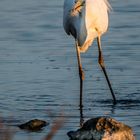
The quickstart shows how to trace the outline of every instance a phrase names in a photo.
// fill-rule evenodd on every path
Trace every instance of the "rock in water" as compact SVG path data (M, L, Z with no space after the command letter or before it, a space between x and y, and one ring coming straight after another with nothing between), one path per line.
M24 129L30 131L39 131L40 130L48 124L46 121L36 119L32 119L34 120L31 120L23 124L17 126L21 129Z
M135 140L135 138L133 134L132 129L128 126L122 123L117 121L114 119L107 117L98 117L89 120L84 123L82 128L81 128L76 131L72 131L68 132L68 136L70 137L70 140Z

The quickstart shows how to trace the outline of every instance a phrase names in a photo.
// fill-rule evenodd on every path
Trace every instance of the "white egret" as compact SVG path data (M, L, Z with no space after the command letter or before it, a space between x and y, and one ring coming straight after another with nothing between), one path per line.
M86 52L90 46L91 46L93 41L97 38L98 49L99 53L98 62L101 67L106 79L113 98L113 102L116 103L116 99L109 79L106 71L103 57L101 45L101 36L107 31L108 27L108 14L110 7L110 5L108 1L106 0L65 0L64 2L63 25L65 30L68 35L72 35L75 39L75 43L77 55L78 64L79 68L80 86L80 106L82 103L82 90L84 77L84 73L82 69L82 66L80 54Z

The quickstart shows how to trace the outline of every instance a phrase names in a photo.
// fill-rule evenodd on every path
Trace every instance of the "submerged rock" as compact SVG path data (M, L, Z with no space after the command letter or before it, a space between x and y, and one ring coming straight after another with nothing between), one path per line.
M82 128L81 128L76 131L72 131L68 132L68 136L70 137L70 140L135 140L132 130L130 127L122 123L117 121L114 119L107 117L98 117L89 120L84 123Z
M23 124L17 126L21 129L24 129L30 131L39 131L40 130L47 125L49 124L45 121L36 119L32 119L34 120L31 120Z

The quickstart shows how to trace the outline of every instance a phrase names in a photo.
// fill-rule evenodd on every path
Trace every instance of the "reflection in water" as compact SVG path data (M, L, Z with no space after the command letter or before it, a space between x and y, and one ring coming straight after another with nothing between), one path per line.
M102 104L106 105L109 104L110 106L110 114L115 114L115 110L121 103L122 105L121 100L117 102L119 103L115 104L110 100L107 101L95 101L98 102L100 104L104 103ZM79 107L81 108L79 108L80 114L80 127L82 127L84 122L84 110L83 112L84 108L83 102L82 101ZM90 116L93 117L98 117L96 116ZM126 100L126 104L127 102L129 100ZM125 102L124 99L123 101ZM94 111L94 110L93 109L93 111Z

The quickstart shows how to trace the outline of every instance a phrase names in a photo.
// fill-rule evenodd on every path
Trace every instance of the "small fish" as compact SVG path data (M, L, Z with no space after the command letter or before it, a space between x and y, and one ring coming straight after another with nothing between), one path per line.
M36 119L32 119L34 120L31 120L27 122L17 126L21 129L22 129L30 131L39 131L40 130L47 125L49 124L45 121Z

